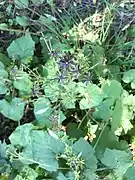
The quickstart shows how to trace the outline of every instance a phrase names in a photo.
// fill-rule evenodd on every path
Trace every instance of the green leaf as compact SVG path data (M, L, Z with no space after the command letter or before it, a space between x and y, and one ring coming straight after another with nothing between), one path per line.
M70 48L72 47L68 44L65 44L60 42L59 39L53 38L52 41L52 48L53 50L60 49L63 53L68 52L74 53L72 52L74 52L73 48Z
M113 108L111 108L114 102L113 103L112 99L105 99L104 101L100 103L98 107L97 107L95 112L93 114L96 119L102 119L106 121L107 120L111 118L109 117L111 117L113 112Z
M19 159L23 164L28 165L32 164L36 164L40 167L46 170L51 172L53 171L57 171L57 170L59 166L58 161L56 158L57 155L63 153L64 151L65 146L64 145L58 138L55 138L49 135L47 132L39 130L31 130L30 131L31 127L23 125L23 126L18 127L12 134L10 137L11 143L12 143L16 146L19 145L21 146L23 143L23 148L22 151L19 155ZM25 136L26 137L27 135L28 139L25 144L23 137L22 139L20 138L20 141L16 141L15 138L16 135L16 138Z
M68 82L70 83L66 83L66 85L63 85L63 87L62 91L60 95L61 95L61 100L62 98L61 102L63 106L67 109L73 109L75 108L75 104L77 99L76 97L78 93L77 84L78 83L72 82Z
M114 149L112 150L107 148L104 154L104 156L105 157L101 158L102 163L108 167L109 168L113 170L117 176L118 177L122 177L129 167L132 166L133 162L129 156L129 154L123 151L116 150Z
M8 25L5 23L0 23L0 28L8 28Z
M50 101L48 99L44 98L38 98L38 99L34 104L34 113L37 120L39 124L43 125L47 125L48 126L50 124L52 123L49 121L50 116L51 117L53 110L50 105Z
M43 0L33 0L31 1L35 4L41 4L45 1Z
M3 77L3 78L7 78L8 76L8 74L6 70L5 71L5 67L3 63L1 61L0 63L0 78Z
M116 102L112 116L111 127L112 131L116 131L117 129L121 124L121 120L123 111L122 104L122 99L120 98L116 100Z
M135 24L130 25L130 28L128 29L128 33L129 37L135 38Z
M113 101L113 102L118 98L120 97L123 91L123 89L121 85L118 81L114 80L110 81L106 81L102 86L102 90L104 91L104 93L108 95L108 97L112 99Z
M105 93L96 85L95 84L91 84L91 83L87 85L87 86L81 83L77 84L79 85L78 90L80 94L80 96L84 96L84 99L83 97L79 104L80 105L80 109L89 109L93 107L98 106L103 100L103 99L107 97Z
M102 134L101 134L101 132L102 131L98 131L97 130L96 137L92 142L92 146L95 147L96 156L100 159L103 155L106 148L112 148L110 147L114 148L116 146L114 145L118 143L118 137L113 133L115 132L113 132L108 128L110 127L106 127L103 132ZM99 137L100 136L100 137L100 138L99 141L98 140L98 139ZM99 143L97 143L97 140L98 142ZM100 134L102 135L101 136L100 135Z
M13 41L7 49L8 54L10 58L20 60L24 63L27 64L29 63L29 59L32 58L33 54L34 56L35 43L32 39L30 35L28 34L26 34L26 35Z
M126 83L131 83L131 88L134 89L135 89L135 69L131 69L131 70L124 72L123 79L122 80Z
M81 157L85 160L85 167L92 173L96 171L97 167L97 160L94 154L94 151L91 145L85 140L83 139L85 138L81 138L76 142L75 142L73 146L73 150L76 155L79 155L80 153Z
M22 1L18 0L14 0L14 3L16 7L20 9L27 8L28 8L28 0L20 0Z
M11 65L11 61L12 62L5 54L1 53L0 54L0 62L4 64L5 67L6 65L6 67Z
M53 59L49 59L46 63L44 67L44 71L47 71L47 80L55 80L53 79L57 78L58 74L57 76L57 73L59 70L58 66L55 60Z
M96 178L97 178L95 173L93 173L88 169L86 169L84 170L85 180L96 180Z
M4 79L0 79L0 94L6 94L8 90L7 85L6 87L5 80Z
M16 128L14 132L10 135L9 139L11 143L11 144L16 146L17 145L21 145L19 146L24 147L29 143L30 139L30 135L31 131L34 127L32 124L28 123L29 124L25 124Z
M6 157L6 150L7 146L4 140L3 144L0 140L0 160L1 158L5 159Z
M41 15L38 21L40 24L45 25L53 25L53 21L56 21L56 18L50 15L46 14L44 14L44 16Z
M68 123L67 126L67 132L66 130L67 135L69 135L71 137L79 139L79 138L84 136L85 135L85 131L84 133L81 129L78 129L78 124L76 123Z
M5 67L3 63L1 61L0 63L0 94L6 94L8 89L7 88L6 83L4 78L8 78L8 74L6 70L5 72Z
M108 65L107 68L109 70L108 77L110 80L115 79L113 80L121 81L120 68L118 65Z
M24 180L24 179L21 175L17 175L15 178L15 180Z
M119 141L118 137L108 128L110 127L106 127L104 130L104 131L101 136L98 143L97 142L98 139L101 132L102 131L98 131L96 134L96 138L92 141L92 145L95 149L95 153L97 158L99 159L103 157L104 153L106 148L114 149L115 147L115 149L124 151L128 153L130 157L132 157L131 153L131 149L130 151L129 146L127 142L125 141Z
M25 104L20 98L14 98L10 104L8 101L4 100L0 101L0 112L6 117L15 121L20 121L24 114L24 110Z
M38 176L38 175L35 170L29 167L29 166L25 166L19 171L19 175L16 176L14 180L36 180Z
M102 85L102 89L108 96L109 97L102 102L100 104L96 109L96 113L95 111L94 114L95 118L106 120L110 119L113 115L112 125L112 129L114 130L115 128L115 131L117 127L120 123L121 121L122 111L121 113L122 109L121 104L122 104L120 98L122 94L123 90L123 89L120 83L115 80L111 80L113 81L107 81ZM117 112L118 116L119 114L119 118L115 116ZM118 107L115 107L116 106Z
M126 180L134 180L135 178L135 167L133 166L131 167L129 167L124 175L125 179Z
M9 163L4 159L1 159L0 162L0 174L5 174L6 173L7 174L11 172L11 167ZM3 180L5 180L4 178Z
M90 32L84 35L83 36L83 40L85 41L89 41L93 43L97 41L98 39L98 34L95 34L93 30L93 33L92 31L88 31Z
M25 16L16 16L16 22L20 25L24 27L28 26L29 24L28 18Z
M4 175L0 175L0 180L9 180L9 176L6 175L8 174Z
M8 76L7 70L6 72L5 70L0 68L0 78L3 77L7 78Z
M60 172L57 177L57 180L74 180L74 176L73 172L69 172L65 175Z
M1 61L0 63L0 69L4 69L5 67L3 63Z
M33 84L30 79L29 75L25 72L21 71L19 71L16 73L16 77L14 83L13 82L14 87L25 94L30 94L32 91Z
M74 95L72 99L71 100L71 96L65 95L61 98L63 98L61 101L64 107L64 108L69 109L75 109L75 105L76 99ZM65 96L65 97L64 98L64 96Z
M102 86L102 90L104 91L104 93L109 97L106 99L102 102L100 104L97 108L97 110L94 114L94 116L100 119L100 118L106 120L107 120L112 116L113 112L114 111L112 107L116 106L115 105L115 101L120 97L121 97L123 90L122 86L121 85L118 81L114 80L110 81L106 81ZM113 122L114 124L114 121Z
M45 82L44 86L44 90L46 97L50 99L51 101L51 102L55 103L54 102L58 101L58 99L60 95L60 86L58 82L55 81L51 83L49 82Z
M59 116L60 116L59 120L59 124L63 124L62 123L66 118L66 117L63 112L64 111L60 111Z
M134 109L135 105L135 96L131 95L133 94L129 95L126 91L123 93L122 100L122 111L123 109L121 120L121 125L125 132L126 134L127 132L127 131L131 129L133 126L130 121L134 118L134 114L135 108Z
M68 180L68 178L67 178L61 173L59 173L57 177L57 180Z

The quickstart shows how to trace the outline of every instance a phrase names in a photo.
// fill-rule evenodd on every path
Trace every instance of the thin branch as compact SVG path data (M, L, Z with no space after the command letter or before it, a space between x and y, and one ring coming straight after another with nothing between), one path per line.
M26 31L24 30L17 29L13 29L9 28L11 29L6 28L2 28L0 27L1 32L2 31L13 32L17 33L21 33L25 34ZM42 32L32 33L34 32L29 32L30 34L38 36L42 36L41 35L40 33Z

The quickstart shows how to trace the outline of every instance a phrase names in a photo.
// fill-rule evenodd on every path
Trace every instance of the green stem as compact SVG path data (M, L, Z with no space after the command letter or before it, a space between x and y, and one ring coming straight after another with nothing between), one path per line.
M97 149L96 148L99 142L104 131L108 123L108 119L106 122L107 123L105 123L103 128L99 135L97 140L93 148L93 149Z
M79 124L77 129L79 129L87 116L88 116L91 110L92 109L89 109Z

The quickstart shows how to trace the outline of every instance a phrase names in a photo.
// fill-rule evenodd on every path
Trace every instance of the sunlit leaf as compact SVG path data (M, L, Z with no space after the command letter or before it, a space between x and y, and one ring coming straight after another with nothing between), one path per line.
M30 79L29 75L25 72L21 71L19 71L16 73L16 77L13 84L15 88L19 90L19 91L24 93L25 94L30 94L32 91L33 84Z
M39 98L34 104L34 113L37 120L39 124L46 125L52 124L51 123L49 120L50 116L51 117L53 110L51 107L50 102L48 99L44 98Z

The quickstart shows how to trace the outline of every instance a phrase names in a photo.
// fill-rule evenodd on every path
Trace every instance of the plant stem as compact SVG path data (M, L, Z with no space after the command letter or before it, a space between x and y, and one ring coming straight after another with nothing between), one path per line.
M88 116L91 110L92 109L89 109L79 124L77 129L79 129L81 126L86 117Z
M94 149L96 149L97 146L104 131L108 123L108 119L106 122L107 123L105 123L103 128L99 135L97 140L93 148Z

